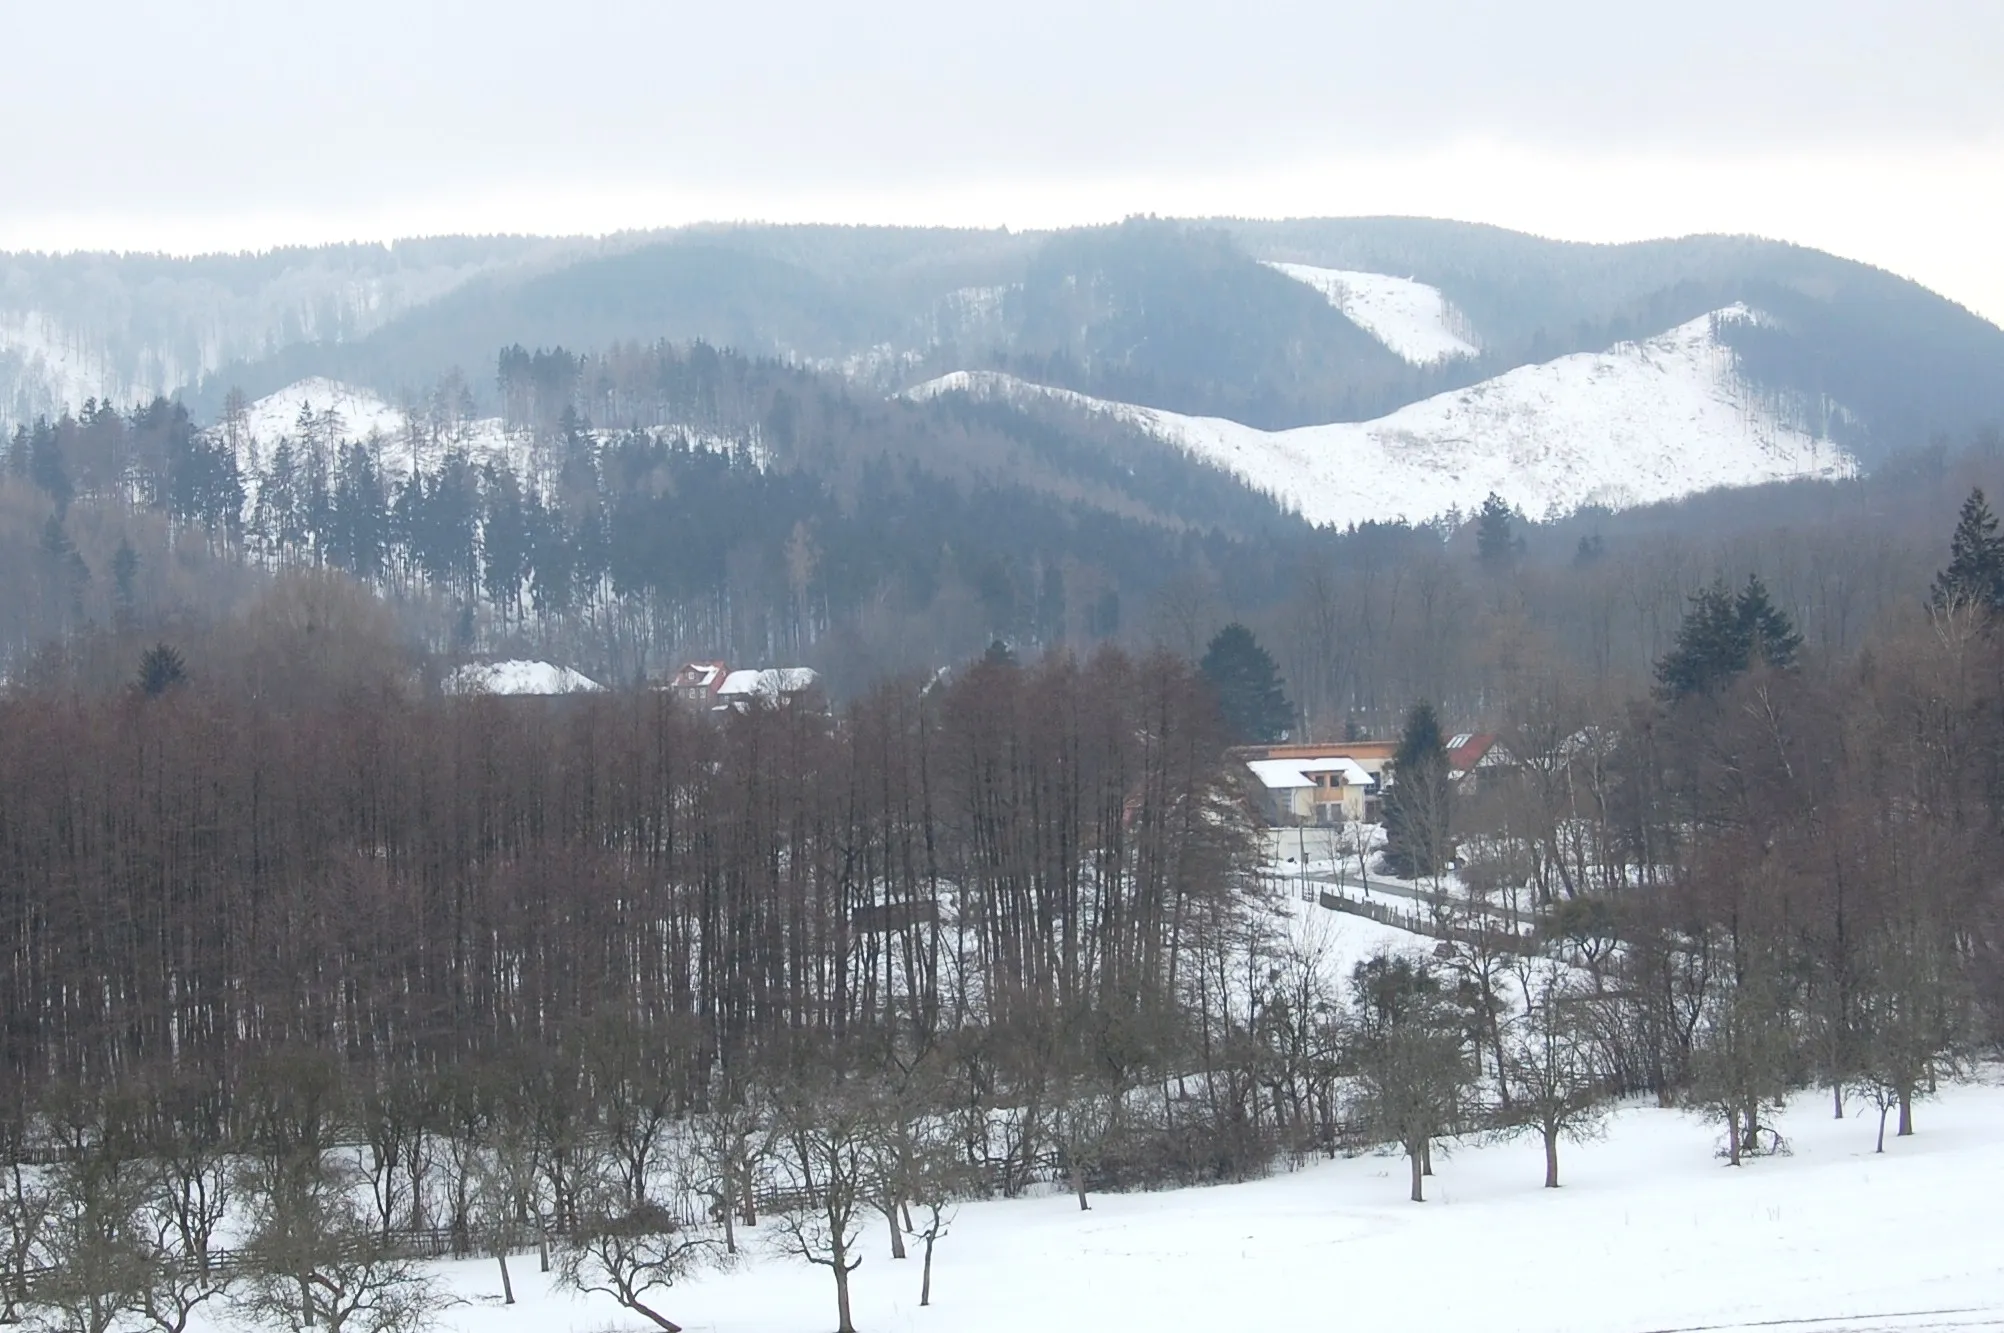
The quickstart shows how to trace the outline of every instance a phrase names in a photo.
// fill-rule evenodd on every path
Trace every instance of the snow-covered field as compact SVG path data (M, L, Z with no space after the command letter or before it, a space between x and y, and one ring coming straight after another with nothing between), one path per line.
M1385 1156L1332 1161L1248 1184L1095 1198L1086 1214L1066 1194L964 1205L937 1253L932 1308L918 1309L919 1260L890 1261L881 1222L866 1234L866 1259L854 1278L857 1326L866 1333L1104 1332L1133 1329L1374 1329L1552 1333L1667 1333L1671 1330L2004 1330L2004 1224L1999 1224L1993 1183L2004 1176L2004 1088L1953 1088L1918 1110L1919 1134L1873 1156L1870 1118L1831 1119L1827 1098L1808 1095L1779 1122L1794 1152L1732 1170L1712 1157L1712 1131L1682 1112L1632 1106L1616 1115L1606 1140L1562 1149L1565 1188L1542 1190L1542 1158L1534 1140L1463 1147L1439 1158L1427 1204L1406 1202L1403 1164ZM835 1321L827 1271L762 1257L736 1272L706 1276L668 1294L660 1308L695 1333L825 1333ZM514 1261L520 1305L502 1308L492 1261L446 1265L446 1277L469 1303L446 1313L441 1326L464 1333L590 1333L648 1327L608 1303L550 1294L529 1256Z
M1842 477L1855 472L1856 462L1841 447L1779 421L1734 374L1732 353L1715 338L1713 321L1757 317L1736 306L1641 342L1522 367L1464 389L1437 395L1370 422L1324 424L1271 433L1224 419L1194 417L1038 386L994 372L955 372L909 391L918 398L956 391L997 399L1045 398L1112 415L1225 468L1290 505L1311 521L1339 525L1400 518L1421 522L1454 509L1471 512L1493 491L1536 520L1594 504L1625 508L1724 486L1741 486L1799 477Z
M1438 289L1415 280L1359 271L1339 270L1300 264L1269 262L1267 266L1320 292L1339 311L1402 358L1417 366L1479 353L1467 322Z

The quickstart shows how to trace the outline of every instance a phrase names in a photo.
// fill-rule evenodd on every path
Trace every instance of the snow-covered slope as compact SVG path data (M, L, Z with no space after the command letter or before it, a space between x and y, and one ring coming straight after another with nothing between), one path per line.
M267 462L280 439L315 439L324 446L345 442L372 443L376 461L386 476L397 480L410 476L414 466L432 470L452 449L464 452L474 463L504 462L523 475L533 471L532 441L526 432L510 432L500 418L473 419L410 432L406 413L370 391L327 378L316 377L297 382L250 404L245 415L246 456L241 459L249 488L255 489L255 468Z
M447 694L477 695L542 696L602 691L604 687L574 669L534 660L511 660L492 663L461 666L448 675L442 685Z
M304 379L248 405L244 421L244 466L247 486L255 488L255 470L266 463L280 439L315 439L325 447L348 442L370 444L378 466L389 479L407 479L415 468L434 470L449 452L461 451L474 463L505 463L522 476L543 481L552 463L547 450L539 451L530 431L509 429L499 416L439 423L419 422L419 430L410 431L407 413L368 390L326 378ZM677 427L658 427L662 433L685 441L690 447L740 455L763 466L767 455L756 438L742 440ZM596 431L601 443L619 432Z
M1434 287L1413 280L1374 273L1274 262L1267 266L1320 292L1345 316L1411 364L1426 365L1479 352L1466 318Z
M1420 522L1455 509L1471 511L1492 491L1536 519L1588 505L1634 506L1711 489L1802 477L1841 477L1855 471L1855 461L1840 447L1778 419L1736 376L1732 354L1716 337L1714 321L1757 318L1741 306L1689 322L1657 338L1516 369L1484 382L1415 403L1377 420L1267 432L1227 420L1191 417L1034 385L992 372L955 372L909 391L916 398L957 391L1000 400L1054 399L1125 421L1233 472L1317 522L1340 525L1399 518Z
M332 439L363 441L373 434L386 441L401 439L405 432L406 414L368 391L320 376L294 383L249 405L245 424L247 432L261 443L271 444L283 437L300 435L302 412L324 419L331 414L335 420L319 427Z
M881 1219L861 1232L853 1281L855 1325L872 1333L1082 1333L1086 1330L1363 1328L1432 1333L1623 1333L1707 1329L1722 1333L1907 1333L2004 1329L2004 1262L1998 1254L1994 1181L2004 1169L2004 1088L1952 1087L1918 1109L1918 1134L1873 1154L1874 1117L1831 1118L1827 1096L1806 1094L1775 1121L1793 1152L1729 1170L1714 1156L1715 1130L1683 1111L1631 1106L1615 1115L1604 1139L1560 1148L1564 1189L1544 1190L1537 1138L1441 1145L1423 1205L1406 1201L1403 1163L1386 1155L1320 1162L1248 1183L1094 1197L1085 1213L1062 1191L962 1205L934 1257L930 1308L918 1308L920 1257L892 1260ZM766 1219L738 1233L745 1255L735 1272L703 1274L654 1293L664 1314L709 1333L814 1333L835 1320L828 1270L772 1256ZM602 1296L576 1298L552 1289L530 1252L512 1265L518 1304L504 1307L493 1259L438 1265L460 1303L438 1319L446 1333L598 1333L649 1327ZM208 1310L197 1315L198 1333L237 1328Z

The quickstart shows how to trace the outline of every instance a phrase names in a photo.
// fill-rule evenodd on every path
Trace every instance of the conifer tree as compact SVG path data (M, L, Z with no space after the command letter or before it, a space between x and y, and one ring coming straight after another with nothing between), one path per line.
M1744 666L1759 664L1783 670L1794 667L1801 644L1801 637L1786 614L1774 605L1759 575L1750 575L1747 583L1735 599L1734 614L1739 645Z
M1931 591L1931 605L1943 610L1959 606L1977 606L1989 612L2004 608L2004 540L1998 536L1998 521L1981 489L1973 489L1963 505L1951 541L1951 558L1948 566L1937 575Z
M166 643L158 643L143 654L137 682L142 693L149 697L159 697L186 680L185 664L179 652Z
M1217 693L1221 713L1232 737L1243 744L1276 743L1289 731L1293 718L1293 707L1285 695L1275 662L1245 625L1234 623L1223 628L1210 641L1199 668Z
M122 536L112 561L112 571L116 612L121 622L130 622L136 611L136 581L139 565L138 556L128 540Z
M1672 649L1656 664L1659 697L1674 699L1706 693L1757 664L1785 670L1795 666L1802 640L1786 613L1775 606L1762 581L1754 574L1736 596L1721 578L1692 595Z
M1439 874L1451 857L1451 785L1446 743L1436 709L1423 700L1410 708L1392 765L1392 783L1384 798L1385 860L1392 875L1413 879Z
M1477 515L1477 543L1478 557L1484 568L1492 572L1500 572L1512 567L1522 550L1522 541L1514 533L1514 514L1508 503L1497 493L1491 491Z

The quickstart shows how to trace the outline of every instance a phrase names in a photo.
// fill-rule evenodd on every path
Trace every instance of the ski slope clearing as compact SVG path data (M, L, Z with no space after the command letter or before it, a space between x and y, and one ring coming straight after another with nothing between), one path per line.
M1051 400L1114 417L1238 475L1314 522L1339 526L1374 520L1424 521L1454 510L1470 513L1493 491L1533 518L1555 517L1591 504L1623 509L1720 487L1752 485L1801 477L1836 478L1854 474L1856 461L1839 446L1781 420L1738 378L1732 353L1716 338L1714 321L1757 318L1743 307L1731 307L1648 340L1520 368L1473 386L1435 396L1370 422L1324 424L1271 433L1224 419L1192 417L1040 386L993 372L955 372L908 391L916 398L954 392L1007 401Z
M918 1309L919 1260L891 1261L880 1217L864 1232L864 1262L854 1277L857 1325L865 1333L1103 1333L1107 1330L1355 1327L1449 1333L1640 1333L1767 1328L1785 1333L2004 1329L2004 1248L1999 1248L1993 1183L2004 1171L2004 1088L1954 1087L1919 1108L1918 1134L1874 1157L1870 1116L1831 1120L1827 1096L1805 1095L1779 1122L1794 1152L1731 1169L1712 1157L1713 1130L1681 1111L1636 1107L1618 1113L1605 1140L1562 1149L1566 1187L1544 1191L1536 1141L1471 1145L1438 1156L1427 1204L1407 1203L1401 1162L1367 1155L1244 1184L1093 1198L1089 1213L1064 1194L964 1205L936 1253L933 1306ZM666 1293L659 1308L694 1333L825 1333L835 1322L828 1272L756 1255L736 1272L707 1275ZM445 1264L443 1274L467 1304L446 1312L439 1326L457 1333L638 1333L649 1325L605 1301L550 1292L530 1255L513 1263L519 1305L503 1308L493 1261Z
M1340 312L1410 364L1428 365L1460 357L1474 356L1480 351L1468 322L1437 288L1416 281L1368 272L1331 269L1291 263L1267 262L1267 267L1316 289Z

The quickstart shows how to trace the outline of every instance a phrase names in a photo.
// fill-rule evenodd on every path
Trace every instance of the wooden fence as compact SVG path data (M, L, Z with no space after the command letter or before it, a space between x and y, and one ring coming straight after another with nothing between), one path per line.
M1349 898L1323 889L1317 899L1323 908L1358 916L1446 942L1466 943L1530 957L1542 956L1546 950L1535 936L1479 926L1439 921L1414 909L1402 909L1387 903Z

